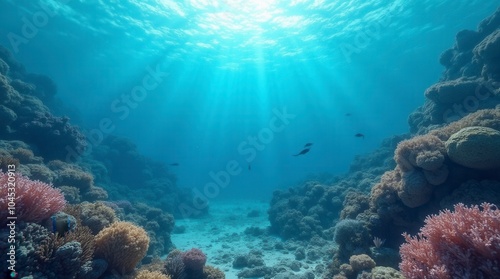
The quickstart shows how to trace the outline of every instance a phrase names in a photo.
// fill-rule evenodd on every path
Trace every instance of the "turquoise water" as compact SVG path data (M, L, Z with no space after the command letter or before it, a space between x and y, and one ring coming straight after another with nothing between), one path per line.
M46 74L57 82L59 103L51 105L54 110L71 115L72 122L82 125L96 146L106 134L125 136L135 142L141 152L162 162L180 164L170 168L178 176L178 186L201 188L223 172L230 173L227 187L220 191L220 197L267 197L274 189L288 186L314 173L340 174L346 171L354 156L374 150L387 136L408 132L407 115L424 102L423 91L438 79L443 68L437 63L440 53L453 45L455 33L463 29L475 29L478 23L496 9L498 1L384 1L311 1L305 0L283 1L164 1L88 1L66 0L13 1L3 0L0 4L0 40L29 71ZM309 142L314 143L309 153L293 158ZM359 132L365 137L354 137Z

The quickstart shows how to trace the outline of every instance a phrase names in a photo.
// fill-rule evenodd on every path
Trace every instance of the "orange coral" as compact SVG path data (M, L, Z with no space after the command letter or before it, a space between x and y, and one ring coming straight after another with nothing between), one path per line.
M150 240L149 237L144 229L129 222L116 222L99 232L96 237L96 249L95 254L97 258L102 258L108 262L108 268L114 270L123 275L129 273L134 270L135 266L139 263L146 254L148 249Z

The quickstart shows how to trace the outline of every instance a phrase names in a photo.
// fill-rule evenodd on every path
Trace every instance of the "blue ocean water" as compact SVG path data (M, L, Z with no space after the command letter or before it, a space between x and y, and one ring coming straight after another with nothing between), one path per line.
M179 186L201 188L218 177L230 177L219 196L228 198L267 197L276 188L287 187L311 174L344 173L355 156L375 149L385 137L408 132L407 116L424 101L423 91L438 79L443 68L437 63L440 53L453 45L455 33L463 29L475 29L478 23L496 9L498 1L400 1L339 1L303 0L283 1L203 0L181 1L153 0L146 1L4 0L0 2L0 40L30 72L44 73L58 84L58 97L62 104L54 108L71 116L98 145L101 138L111 134L130 138L143 154L162 162L180 164L170 168L177 176ZM308 142L313 143L309 153L293 158ZM355 137L359 132L365 137Z

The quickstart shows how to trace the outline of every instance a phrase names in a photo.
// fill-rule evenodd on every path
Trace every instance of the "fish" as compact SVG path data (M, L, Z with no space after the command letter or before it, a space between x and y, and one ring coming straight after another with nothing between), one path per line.
M172 163L170 164L168 165L170 166L179 166L179 163Z
M62 216L55 215L51 216L48 222L49 222L49 227L52 233L56 234L63 235L69 231L70 231L74 230L75 226L75 224L73 224L70 216Z
M248 164L248 170L251 170L251 164Z
M304 146L304 148L309 147L313 145L313 143L306 143Z
M297 154L291 156L296 156L303 155L309 152L310 150L310 148L306 148L304 149L300 152Z
M347 117L351 116L351 113L346 113L345 116L347 116Z
M360 133L358 133L353 136L358 137L365 139L363 138L365 137L364 134Z

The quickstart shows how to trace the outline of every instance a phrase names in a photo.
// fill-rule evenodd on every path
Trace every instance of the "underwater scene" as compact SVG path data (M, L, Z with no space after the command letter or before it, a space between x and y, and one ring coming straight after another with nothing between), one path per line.
M500 278L500 3L492 0L148 0L96 1L81 0L0 0L0 268L0 279L258 279L483 279Z

